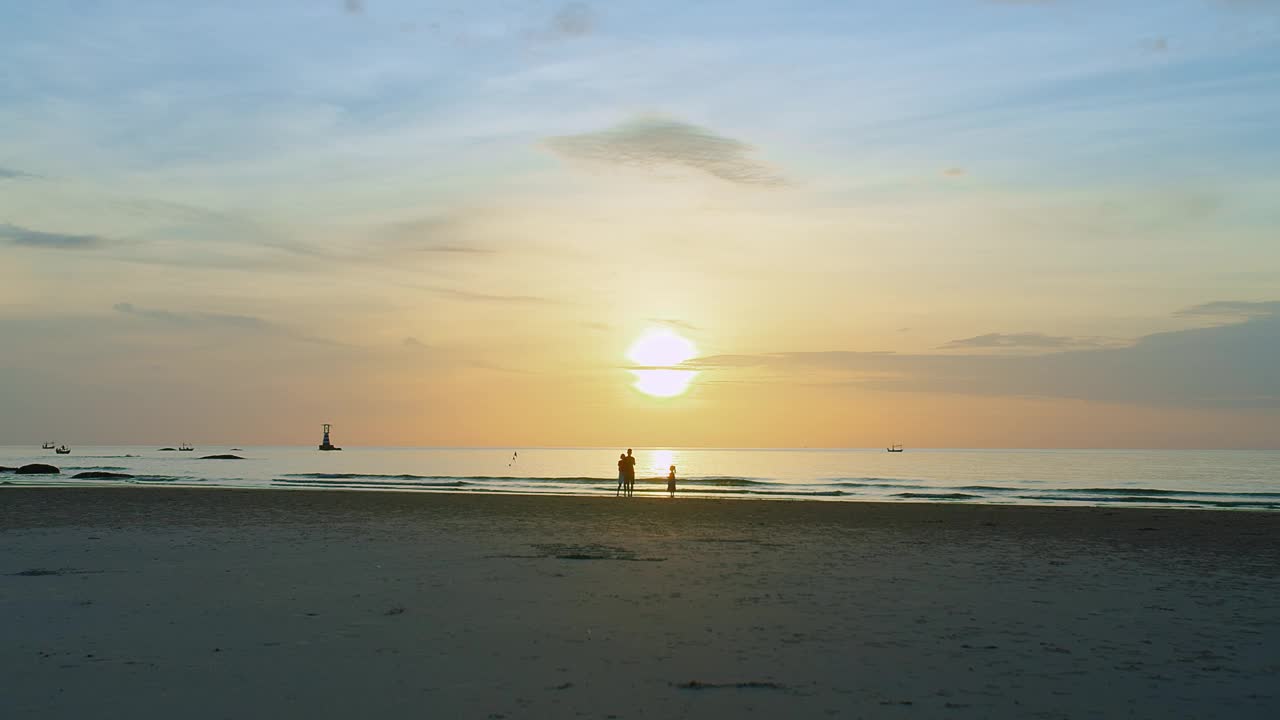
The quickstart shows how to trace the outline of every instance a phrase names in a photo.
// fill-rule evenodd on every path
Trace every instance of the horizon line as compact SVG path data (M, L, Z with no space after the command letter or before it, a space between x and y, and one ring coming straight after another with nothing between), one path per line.
M424 450L610 450L625 447L642 450L760 451L884 451L886 446L736 446L608 445L586 446L552 445L346 445L343 449ZM1155 451L1179 452L1246 451L1280 452L1280 447L1243 446L1231 447L1141 447L1087 446L1033 447L1029 446L981 447L941 446L907 446L903 450L922 451ZM241 444L247 448L315 448L315 442L293 444ZM78 447L109 447L136 448L164 443L86 443ZM31 443L0 444L4 448L28 448ZM230 448L235 444L210 442L209 446Z

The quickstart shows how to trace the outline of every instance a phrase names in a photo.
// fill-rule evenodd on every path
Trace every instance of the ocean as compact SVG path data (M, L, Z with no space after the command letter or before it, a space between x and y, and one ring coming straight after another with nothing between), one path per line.
M1048 505L1123 505L1280 510L1280 451L1020 450L908 449L900 454L879 449L679 449L637 448L637 495L665 495L667 467L677 465L678 496L746 499L978 503ZM311 488L352 491L453 492L601 495L615 495L617 448L349 448L339 452L321 452L311 447L199 447L193 452L160 451L156 446L75 447L69 456L36 447L0 446L0 467L42 462L60 467L62 474L54 476L0 474L0 481L26 485L109 485L120 484L288 489ZM127 474L133 478L76 479L75 474L94 471ZM208 454L242 455L242 460L201 459Z

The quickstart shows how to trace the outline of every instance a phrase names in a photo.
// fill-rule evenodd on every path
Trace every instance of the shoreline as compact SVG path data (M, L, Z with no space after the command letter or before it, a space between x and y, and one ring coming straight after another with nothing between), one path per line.
M718 501L841 505L971 507L1000 508L1052 508L1076 510L1108 510L1185 511L1240 514L1280 514L1280 507L1260 507L1249 504L1234 506L1230 503L1162 502L1157 501L1135 502L1073 500L1069 498L1056 499L1051 502L984 502L980 499L955 499L943 501L927 497L912 497L888 501L876 498L863 499L848 495L776 496L725 493L717 494L688 490L669 499L665 487L654 482L651 489L638 487L635 497L640 499L685 502ZM188 484L152 481L104 483L100 482L46 482L21 480L14 482L7 479L0 480L0 492L20 490L91 491L231 491L250 492L388 494L400 496L437 495L484 497L585 498L601 501L625 500L607 493L583 493L486 489L460 490L444 488L436 489L410 489L391 487L326 487L302 485L241 486Z

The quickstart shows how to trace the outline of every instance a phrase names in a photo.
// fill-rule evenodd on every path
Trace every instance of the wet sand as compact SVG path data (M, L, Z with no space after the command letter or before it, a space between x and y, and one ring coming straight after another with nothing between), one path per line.
M6 717L458 717L462 718L881 717L889 718L1280 717L1280 513L946 505L137 488L0 488L0 677L5 678L0 714Z

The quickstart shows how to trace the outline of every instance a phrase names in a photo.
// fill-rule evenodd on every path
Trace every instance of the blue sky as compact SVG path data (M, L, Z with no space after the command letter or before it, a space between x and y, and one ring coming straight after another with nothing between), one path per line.
M1124 4L1090 2L724 3L431 3L366 0L349 13L341 2L219 3L45 3L8 6L0 30L7 57L3 94L6 124L37 136L6 150L7 160L115 178L127 173L229 164L311 145L419 138L435 129L434 139L526 147L543 135L588 129L638 113L663 113L734 135L747 135L802 171L829 168L831 159L873 161L874 167L964 154L1026 182L1024 167L991 155L1023 151L1054 165L1037 182L1052 186L1105 177L1151 180L1173 171L1264 173L1275 152L1266 124L1280 102L1272 92L1280 67L1275 51L1277 16L1274 2L1196 1ZM565 14L582 19L572 34L556 24ZM411 154L450 150L422 142ZM59 157L57 146L91 153Z
M0 381L36 413L41 389L110 383L166 404L154 373L221 375L231 354L277 386L315 393L290 364L309 356L375 381L329 410L384 429L395 420L403 442L482 442L396 405L397 386L457 407L469 406L468 388L500 387L532 404L547 393L631 409L622 426L672 444L646 409L611 394L625 345L656 319L681 324L709 357L881 352L916 358L1103 351L1152 363L1149 337L1236 324L1265 334L1249 351L1271 348L1269 315L1186 313L1209 302L1234 302L1269 313L1280 294L1280 139L1280 4L1271 0L827 2L312 2L44 2L0 6L0 333L23 342ZM1195 428L1224 421L1197 408L1249 407L1235 419L1261 444L1278 419L1264 363L1247 363L1249 402L1165 389L1128 398L1136 406L1185 406L1191 414L1173 436L1131 435L1131 444L1195 443ZM1081 400L1080 384L1009 389L909 359L891 372L914 374L913 391ZM707 418L719 413L713 379L733 382L757 362L728 368L705 362L707 381L689 402ZM767 372L779 396L827 374L790 361L790 376ZM76 400L68 393L62 412L104 412L111 398ZM108 439L158 432L157 423L140 416ZM13 422L2 437L40 438L49 431ZM44 407L40 424L72 423ZM568 429L543 441L579 444Z

